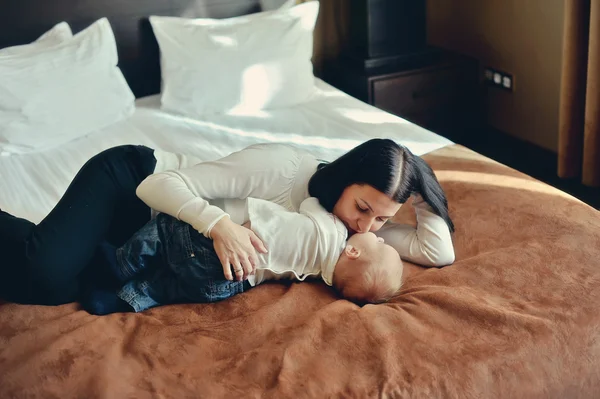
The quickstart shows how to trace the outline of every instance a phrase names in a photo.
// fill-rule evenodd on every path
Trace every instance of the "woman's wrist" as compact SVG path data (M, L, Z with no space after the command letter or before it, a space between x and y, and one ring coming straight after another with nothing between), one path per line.
M429 210L427 211L433 212L433 208L428 204L422 196L422 195L418 193L414 193L416 194L413 194L413 200L412 204L413 208L418 209Z
M413 192L411 195L413 202L418 204L419 202L423 202L424 200L422 196L419 192Z
M225 230L230 223L233 223L230 218L229 215L224 215L220 220L216 222L214 226L208 231L209 238L213 239L214 240L215 238L219 238L219 234Z

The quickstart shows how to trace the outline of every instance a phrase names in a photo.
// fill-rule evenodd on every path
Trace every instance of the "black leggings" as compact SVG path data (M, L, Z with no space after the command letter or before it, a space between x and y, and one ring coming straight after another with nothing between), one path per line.
M152 149L142 146L125 145L108 149L91 158L80 170L54 209L38 225L0 211L0 297L14 302L53 305L68 303L78 299L81 273L91 263L99 243L105 240L117 246L121 245L150 219L151 210L135 194L136 189L143 179L154 172L156 161Z

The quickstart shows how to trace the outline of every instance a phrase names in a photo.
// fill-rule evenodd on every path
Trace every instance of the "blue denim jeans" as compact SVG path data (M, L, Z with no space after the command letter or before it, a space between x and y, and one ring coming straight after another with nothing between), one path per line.
M141 229L124 245L117 250L117 262L122 274L130 279L118 292L118 296L132 306L137 313L155 306L178 303L200 303L217 302L248 290L252 286L246 281L229 281L225 279L220 261L214 249L213 242L196 231L188 224L165 214L160 214Z

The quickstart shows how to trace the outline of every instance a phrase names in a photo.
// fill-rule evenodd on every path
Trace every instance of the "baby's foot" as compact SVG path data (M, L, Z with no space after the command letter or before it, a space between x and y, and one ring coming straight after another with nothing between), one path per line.
M91 314L98 315L104 315L116 313L134 312L134 309L126 302L119 298L115 292L102 290L93 290L84 295L81 301L82 307Z
M104 241L99 244L98 250L101 255L103 261L108 267L113 277L115 277L119 284L120 285L124 284L132 276L125 275L119 264L117 260L116 251L116 247Z

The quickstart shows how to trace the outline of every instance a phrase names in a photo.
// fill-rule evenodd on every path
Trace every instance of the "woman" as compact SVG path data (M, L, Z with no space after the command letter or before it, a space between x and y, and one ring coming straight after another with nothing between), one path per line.
M253 272L257 251L268 250L252 231L232 222L227 213L245 211L238 200L253 197L270 200L296 212L302 200L310 196L317 197L323 206L342 220L350 232L376 232L398 251L402 258L427 266L442 266L454 262L454 253L450 234L454 227L448 213L446 197L433 172L423 160L390 140L374 139L363 143L331 163L321 163L310 155L294 147L278 144L265 144L252 146L214 162L205 162L186 168L151 174L154 170L169 169L165 154L155 155L149 148L130 146L115 147L99 154L86 163L54 210L38 226L6 214L0 216L0 237L10 265L2 274L9 276L10 299L30 303L55 304L70 302L78 298L81 276L97 273L93 260L96 248L104 240L119 246L150 218L150 208L176 217L188 223L213 241L227 279L243 279ZM412 194L418 222L417 228L386 223Z

